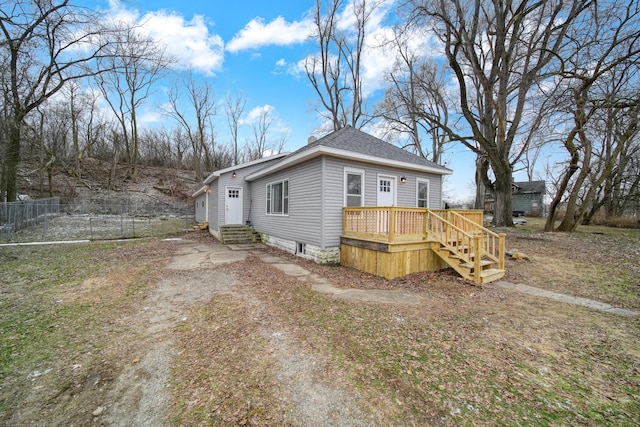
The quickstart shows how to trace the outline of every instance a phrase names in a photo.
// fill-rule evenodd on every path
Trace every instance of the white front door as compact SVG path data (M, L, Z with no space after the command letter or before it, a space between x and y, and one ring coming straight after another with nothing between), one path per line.
M229 225L242 224L243 210L243 198L242 187L225 187L225 225Z
M391 176L377 175L377 206L394 206L396 203L395 190L396 192L395 183L395 177ZM389 223L390 219L389 216L390 212L385 210L377 212L376 224L377 232L380 233L387 233L389 229Z
M377 180L378 193L377 194L377 206L396 206L396 177L390 176L378 175Z

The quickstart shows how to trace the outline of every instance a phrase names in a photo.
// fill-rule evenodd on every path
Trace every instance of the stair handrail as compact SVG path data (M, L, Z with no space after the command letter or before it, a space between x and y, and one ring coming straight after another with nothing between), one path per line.
M450 211L450 214L463 222L465 226L473 230L474 235L480 232L482 237L481 242L484 242L483 254L498 264L499 269L504 270L505 262L505 255L506 233L496 233L490 230L460 214L454 211Z
M482 257L479 237L468 233L443 217L429 210L429 230L434 238L444 247L451 252L456 254L465 261L474 264L475 271L480 271L480 261ZM434 218L441 223L447 226L437 230L433 220ZM472 248L475 254L473 261L471 258ZM452 245L449 243L455 241L462 244ZM468 248L466 252L460 248Z

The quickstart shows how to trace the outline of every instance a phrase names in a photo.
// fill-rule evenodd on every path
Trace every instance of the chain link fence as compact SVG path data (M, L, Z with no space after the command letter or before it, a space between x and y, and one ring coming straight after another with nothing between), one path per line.
M22 243L42 241L96 240L167 236L186 233L195 222L194 209L182 206L160 205L144 205L126 202L117 204L113 204L103 201L80 200L70 204L62 204L58 198L52 198L0 204L0 243Z

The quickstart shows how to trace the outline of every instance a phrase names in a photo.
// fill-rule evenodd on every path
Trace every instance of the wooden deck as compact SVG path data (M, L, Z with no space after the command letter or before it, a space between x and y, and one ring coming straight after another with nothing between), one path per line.
M390 279L421 271L435 271L447 267L451 267L464 277L477 283L485 283L503 278L504 274L505 235L495 233L483 227L483 212L476 210L432 210L421 208L395 207L349 207L343 209L343 232L341 240L341 264Z

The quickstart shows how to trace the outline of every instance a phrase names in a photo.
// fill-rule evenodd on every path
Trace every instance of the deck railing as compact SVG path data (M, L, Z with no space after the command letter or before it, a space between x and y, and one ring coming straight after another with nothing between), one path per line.
M344 207L343 212L343 236L352 238L385 243L395 243L436 240L447 247L457 251L461 258L468 262L473 262L480 271L480 259L485 256L496 262L499 269L504 269L505 235L495 233L483 227L483 216L482 211L474 210L433 210L421 208L399 207ZM481 256L471 256L477 254Z

